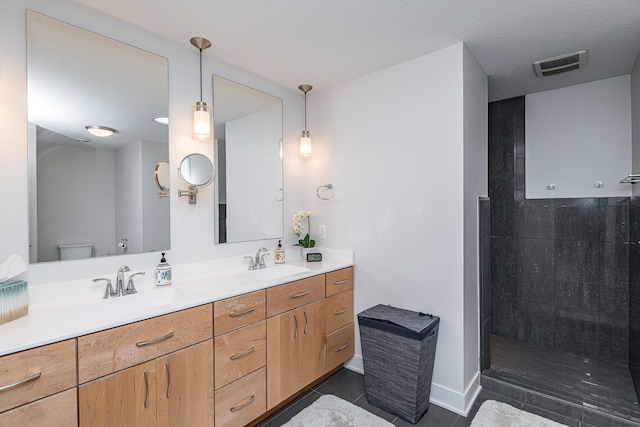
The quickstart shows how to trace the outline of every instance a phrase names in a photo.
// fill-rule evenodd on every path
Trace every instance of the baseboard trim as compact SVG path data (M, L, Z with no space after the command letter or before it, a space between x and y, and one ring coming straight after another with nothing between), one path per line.
M481 376L479 371L478 371L463 393L458 392L436 383L431 383L430 402L434 404L466 417L470 412L477 397L481 391L480 380ZM364 374L362 355L356 355L345 363L344 367L353 371Z

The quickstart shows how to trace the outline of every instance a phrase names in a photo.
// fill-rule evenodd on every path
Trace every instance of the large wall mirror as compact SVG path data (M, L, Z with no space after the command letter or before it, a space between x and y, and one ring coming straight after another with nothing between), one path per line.
M34 12L27 11L27 66L28 78L30 259L30 263L166 250L170 248L169 197L158 197L154 174L157 163L169 161L168 138L168 59ZM108 137L99 137L88 133L86 126L103 126L115 129L116 133Z
M254 89L215 75L213 79L214 105L215 158L217 174L216 185L216 243L226 243L281 238L283 234L283 202L284 196L282 170L282 100Z

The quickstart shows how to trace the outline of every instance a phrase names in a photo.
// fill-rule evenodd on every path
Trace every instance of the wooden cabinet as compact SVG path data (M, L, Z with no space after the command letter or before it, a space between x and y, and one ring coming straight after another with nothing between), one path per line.
M243 426L266 412L266 323L265 319L266 305L266 292L262 290L219 301L214 303L215 365L215 427L224 427Z
M266 376L265 367L262 368L235 381L216 391L215 394L215 423L216 427L241 427L265 413L266 409Z
M327 335L327 345L326 349L327 353L326 358L326 366L327 372L336 368L354 356L354 328L353 321L347 325Z
M0 357L0 426L27 425L56 425L65 426L77 425L77 416L68 412L69 407L75 404L76 384L76 347L75 340L68 340ZM47 413L45 418L36 419L36 414Z
M326 328L325 301L321 300L267 319L267 335L268 339L267 354L267 409L271 409L283 401L326 373Z
M199 344L135 366L105 377L84 384L79 387L80 426L112 426L116 425L129 426L213 426L213 346L212 339Z
M142 321L78 337L78 376L81 384L108 374L136 365L140 363L194 344L212 338L212 304L207 304Z
M325 275L319 275L304 279L287 283L282 285L272 287L267 289L267 318L293 309L317 300L325 298Z
M69 427L78 425L77 398L77 388L73 388L16 408L2 413L0 413L0 426L5 427L19 426L40 427Z
M246 325L265 319L266 294L264 289L259 291L253 292L214 302L214 335L217 336Z
M129 426L144 427L156 425L156 390L155 361L151 360L108 376L90 382L80 386L78 396L80 426L106 427L115 426Z
M78 358L80 385L78 394L80 426L129 426L213 426L213 324L212 304L209 304L96 333L78 338Z
M330 272L326 274L326 295L327 297L343 292L347 290L353 289L354 285L354 276L353 267L346 268Z
M265 366L266 362L266 320L261 320L260 322L238 329L215 338L215 388L216 390L244 376Z
M157 426L194 427L214 426L214 396L213 351L213 341L209 340L188 348L156 359L157 409Z

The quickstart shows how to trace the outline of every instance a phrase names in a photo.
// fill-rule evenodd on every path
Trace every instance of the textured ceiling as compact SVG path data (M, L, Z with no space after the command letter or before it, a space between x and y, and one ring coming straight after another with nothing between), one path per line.
M189 38L200 35L211 40L214 46L204 53L294 89L303 82L320 89L423 55L464 40L489 77L490 100L496 100L629 73L640 46L640 0L321 0L72 0L77 3L129 22L150 32L173 39L190 49ZM581 49L588 49L590 54L587 68L566 74L539 79L533 74L531 62Z

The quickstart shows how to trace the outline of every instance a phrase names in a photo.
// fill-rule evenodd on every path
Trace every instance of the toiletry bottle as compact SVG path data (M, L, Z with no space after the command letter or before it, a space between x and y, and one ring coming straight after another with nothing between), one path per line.
M284 264L285 262L285 251L283 247L281 246L281 242L280 239L277 247L274 252L274 256L275 264Z
M162 253L161 263L157 265L156 270L156 286L162 286L171 285L172 281L171 276L171 267L164 257L165 253Z

